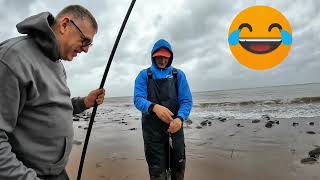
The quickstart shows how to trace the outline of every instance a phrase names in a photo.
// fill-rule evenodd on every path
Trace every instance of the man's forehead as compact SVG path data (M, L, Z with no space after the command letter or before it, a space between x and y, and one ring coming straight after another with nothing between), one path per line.
M75 22L79 24L80 25L78 25L83 32L84 34L85 35L89 37L93 37L96 33L96 29L92 26L92 24L89 20L83 19L84 20L79 20Z

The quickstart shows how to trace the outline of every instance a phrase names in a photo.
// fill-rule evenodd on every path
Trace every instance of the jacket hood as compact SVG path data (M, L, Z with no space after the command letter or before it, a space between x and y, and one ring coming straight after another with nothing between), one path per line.
M16 25L18 32L22 34L26 34L34 39L46 56L54 61L58 60L59 58L59 49L57 40L53 31L51 28L51 24L52 26L54 22L54 17L51 13L47 12L44 12L27 18L21 22Z
M165 48L170 52L171 56L167 65L166 68L170 67L172 63L173 59L173 54L171 46L169 42L163 39L161 39L157 41L154 45L152 49L151 54L152 65L156 67L157 67L157 66L153 57L152 56L155 52L161 48Z

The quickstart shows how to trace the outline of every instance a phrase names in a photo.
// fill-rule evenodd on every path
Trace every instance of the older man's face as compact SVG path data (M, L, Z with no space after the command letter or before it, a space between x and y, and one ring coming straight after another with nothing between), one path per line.
M161 56L156 56L158 57L154 57L156 65L157 65L157 67L162 69L166 67L169 61L169 58Z
M61 52L60 55L62 59L72 61L74 57L76 57L79 53L83 52L87 53L89 49L89 48L92 44L93 38L96 32L94 28L92 27L90 22L87 20L75 20L69 19L67 22L66 32L62 38L64 38L62 46L60 49Z

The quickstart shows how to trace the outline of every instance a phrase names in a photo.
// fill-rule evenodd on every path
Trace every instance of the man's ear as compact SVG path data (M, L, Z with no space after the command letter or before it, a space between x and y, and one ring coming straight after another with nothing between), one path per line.
M58 23L58 29L60 33L61 34L65 34L67 30L68 22L69 24L70 18L68 17L63 17L63 19L62 17Z

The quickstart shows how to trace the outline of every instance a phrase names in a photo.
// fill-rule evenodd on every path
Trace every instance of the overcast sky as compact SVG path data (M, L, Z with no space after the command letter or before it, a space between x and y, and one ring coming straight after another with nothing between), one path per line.
M121 39L108 75L106 85L107 97L116 96L132 96L135 78L141 69L151 65L150 52L153 45L159 38L166 38L173 46L174 58L173 65L183 70L187 77L192 92L228 89L316 82L320 82L320 48L316 46L320 45L320 0L283 0L279 1L263 0L196 0L137 0ZM85 1L63 0L0 0L0 41L18 35L15 25L27 17L44 11L48 11L55 15L64 7L71 4L80 4L88 8L96 18L100 28L89 53L80 55L71 62L64 62L68 77L68 84L73 96L84 96L89 91L98 87L100 83L105 67L118 32L131 0L103 0L95 1L89 0ZM232 55L229 49L227 40L229 27L234 17L242 10L253 5L268 5L282 12L290 22L293 33L293 45L289 55L280 65L270 70L258 71L249 69L239 64Z

